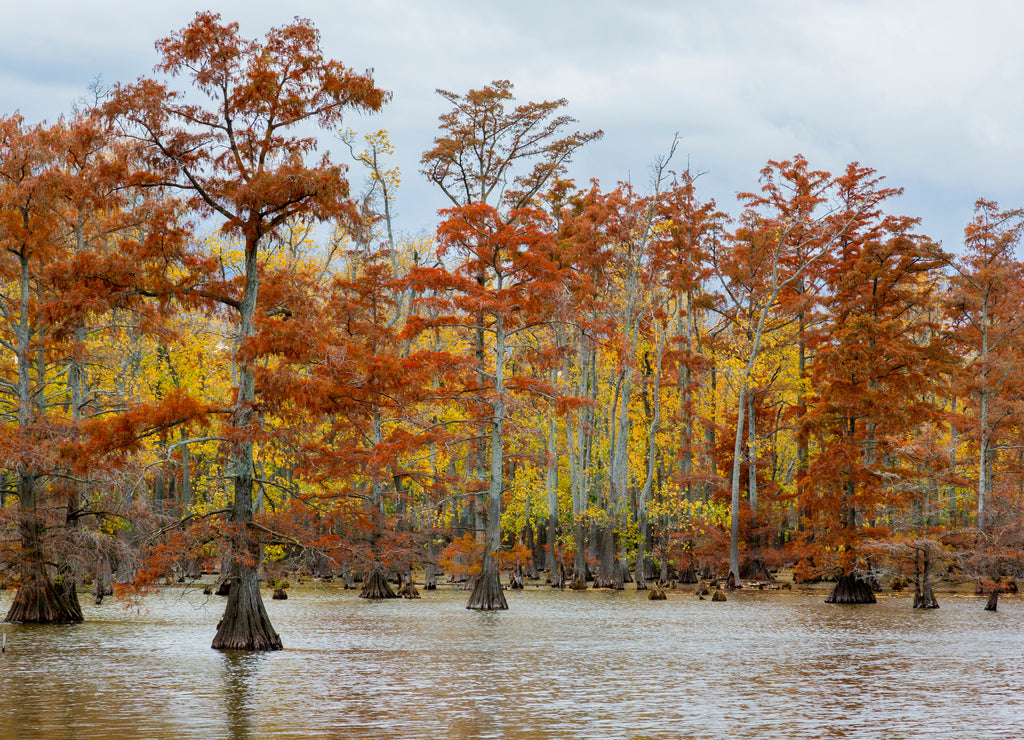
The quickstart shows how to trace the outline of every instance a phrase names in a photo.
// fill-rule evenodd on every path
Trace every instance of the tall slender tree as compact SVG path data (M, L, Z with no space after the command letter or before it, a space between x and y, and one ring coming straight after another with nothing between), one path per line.
M254 442L259 434L258 391L255 380L259 351L255 318L259 303L260 263L266 240L291 219L304 218L313 222L356 218L343 168L326 157L312 161L317 139L296 133L309 126L335 127L346 110L377 111L388 95L376 87L370 73L357 73L322 55L316 27L304 19L270 30L262 42L241 37L236 23L223 23L215 13L199 13L187 27L156 43L162 59L155 69L170 78L187 77L189 85L182 90L148 78L115 88L105 110L123 126L123 132L148 150L149 169L137 173L137 184L181 193L198 216L219 221L221 230L244 243L244 268L240 281L210 288L207 295L234 313L238 337L238 382L226 433L230 449L228 475L233 481L230 595L212 647L219 649L279 650L282 644L266 613L258 589L259 540L252 526L254 511Z
M1024 267L1016 253L1024 230L1024 209L1000 211L996 202L977 200L974 217L965 229L964 240L966 252L954 265L950 309L956 332L956 339L964 348L968 359L963 371L969 389L976 400L978 456L976 520L979 531L986 529L986 511L992 488L991 449L1001 430L1013 417L1005 391L1018 382L1017 361L1012 351L1014 342L1024 330L1024 318L1019 314L1024 284Z
M481 294L473 340L478 376L489 380L485 416L488 432L480 437L490 445L489 457L486 444L477 444L472 465L481 479L487 479L484 569L470 597L469 609L507 608L498 580L497 557L500 544L501 495L504 490L503 430L506 411L504 364L508 354L508 331L523 328L507 311L515 309L514 300L503 307L493 301L513 298L509 290L526 291L525 283L550 270L542 254L551 250L538 246L544 220L534 206L539 205L541 193L563 173L575 150L602 134L565 131L575 120L559 112L568 102L563 99L514 105L513 85L507 81L497 81L462 95L438 89L438 93L454 107L439 118L441 133L421 159L424 174L439 187L454 207L442 228L443 242L462 251L467 258L458 270L473 266L477 288L464 287L464 295ZM485 369L486 336L493 338L493 369Z

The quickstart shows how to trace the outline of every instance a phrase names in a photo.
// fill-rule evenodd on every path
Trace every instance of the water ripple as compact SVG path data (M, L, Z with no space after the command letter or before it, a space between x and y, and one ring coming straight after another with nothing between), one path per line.
M480 613L464 610L465 591L426 592L420 601L367 602L329 585L293 587L289 601L267 603L286 650L270 654L222 654L208 647L224 601L173 588L147 599L139 612L112 605L86 608L87 623L69 627L3 625L10 647L0 660L0 738L270 738L625 738L1004 738L1024 735L1024 606L1019 599L1002 599L998 614L983 613L979 599L949 597L938 611L913 611L907 598L886 598L869 607L823 605L821 593L739 593L723 605L695 599L689 592L671 592L667 602L651 602L636 592L554 592L541 588L511 594L508 613Z

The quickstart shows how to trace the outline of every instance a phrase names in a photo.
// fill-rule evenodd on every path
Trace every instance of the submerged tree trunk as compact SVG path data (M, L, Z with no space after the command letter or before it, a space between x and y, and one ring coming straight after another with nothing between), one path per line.
M838 580L830 595L825 599L825 603L846 604L871 604L876 603L876 598L869 583L854 574L844 574Z
M547 465L546 486L548 509L546 532L546 547L545 568L548 574L548 581L552 587L559 588L564 587L561 565L557 553L558 505L558 470L557 427L554 417L550 417L548 427L547 452L548 456Z
M282 650L281 639L271 625L259 590L258 569L261 558L261 546L250 530L254 514L254 450L252 436L257 419L255 412L255 374L247 359L240 364L238 375L238 389L230 423L238 436L231 449L231 474L234 479L234 499L231 514L232 525L235 529L231 550L230 590L224 614L212 644L213 649L261 650ZM241 344L256 334L253 319L257 299L258 285L256 237L247 240L245 258L245 289L239 311L240 319L239 334Z
M935 598L930 580L931 566L929 552L918 550L915 555L915 593L913 603L913 609L936 609L940 607Z
M989 596L985 607L983 608L987 611L997 611L998 607L999 589L995 587L992 591Z
M648 587L646 579L646 546L649 535L649 524L645 509L638 511L638 533L637 556L635 570L636 590L646 590Z
M363 587L359 595L360 598L371 599L382 599L399 598L388 582L385 574L383 568L377 566L372 569L368 577L365 579Z
M466 608L477 610L504 610L509 608L501 586L499 572L496 566L490 562L490 552L485 552L482 573L476 580L475 584Z
M266 651L283 649L281 639L271 625L260 594L257 569L240 558L235 558L231 578L231 586L224 615L220 622L212 645L213 649L228 650Z
M18 528L21 550L18 560L21 583L4 621L13 622L66 624L82 622L82 614L75 597L72 604L65 589L51 579L44 554L42 541L44 525L40 518L37 498L39 473L28 465L17 468L19 508ZM21 274L19 299L20 303L19 320L15 330L17 342L16 348L18 409L17 416L18 428L24 432L33 423L45 402L40 390L46 388L44 364L34 384L31 377L33 351L32 340L37 330L33 327L30 306L32 285L29 267L29 252L19 254Z
M509 608L500 584L498 557L501 538L501 499L504 488L504 439L503 434L506 406L504 395L505 333L500 315L495 322L495 344L494 353L495 361L494 384L495 397L491 423L491 455L489 485L487 495L487 514L483 561L481 573L475 584L467 605L467 609L486 610L503 610Z
M931 585L926 582L924 584L916 587L913 603L913 608L932 609L937 609L939 606L933 592Z
M438 567L437 563L438 555L435 535L432 531L428 537L427 548L427 560L425 568L425 578L424 589L429 591L437 589L437 581Z
M573 573L570 588L574 590L586 590L587 586L586 573L586 546L584 525L580 521L576 521L573 526L574 544L575 549L574 554Z
M76 594L72 600L62 584L54 583L48 572L42 549L42 525L38 517L36 501L36 476L30 473L23 473L19 478L18 489L20 508L19 532L21 541L20 572L21 582L4 621L11 622L50 624L66 624L83 622L83 618Z
M743 580L771 583L776 581L763 559L758 557L752 557L744 560L741 565L740 571L740 575Z

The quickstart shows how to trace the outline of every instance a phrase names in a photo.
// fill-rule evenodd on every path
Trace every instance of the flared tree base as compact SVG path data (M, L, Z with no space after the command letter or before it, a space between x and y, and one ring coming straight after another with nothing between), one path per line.
M281 650L283 646L280 638L272 626L261 597L255 572L245 574L233 583L230 592L223 617L218 625L217 633L212 644L212 649L225 650L263 651Z
M413 581L412 575L410 574L404 578L402 583L397 592L397 596L407 599L417 599L421 598L420 594Z
M594 584L594 589L624 590L624 586L621 580L614 577L610 578L603 578L599 577Z
M47 578L34 583L21 586L17 591L4 621L9 622L44 624L71 624L83 622L83 615L76 595L70 599L65 589Z
M648 600L667 600L667 595L665 589L655 582L650 587L648 591Z
M399 598L388 582L383 570L380 568L375 568L367 578L359 595L360 598L371 599L384 599Z
M741 563L740 572L740 576L742 580L772 583L777 580L771 573L766 563L760 558L750 558Z
M499 574L494 570L483 574L477 579L466 608L477 610L508 610L508 605L501 586Z
M917 589L914 596L913 605L913 609L938 609L939 605L930 586L927 586L922 589Z
M829 596L825 599L825 603L844 604L871 604L876 603L876 598L869 583L852 574L841 576Z

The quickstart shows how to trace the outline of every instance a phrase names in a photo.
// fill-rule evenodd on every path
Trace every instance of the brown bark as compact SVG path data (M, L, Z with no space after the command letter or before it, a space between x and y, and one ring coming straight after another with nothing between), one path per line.
M260 593L256 568L237 558L233 566L230 589L224 615L219 623L216 635L212 644L213 649L227 650L266 651L283 649L281 639L273 628L265 609Z
M825 603L846 604L869 604L876 603L876 599L869 583L853 574L847 574L840 577L829 596L825 599Z
M403 598L410 599L417 599L421 598L417 588L413 582L413 577L411 571L403 577L401 585L397 592L397 595Z
M597 541L599 548L599 564L598 575L594 585L595 588L604 588L616 590L622 590L624 586L619 568L617 566L614 526L609 523L600 527Z
M359 597L369 599L382 599L399 598L388 582L383 569L379 567L375 567L371 572L364 585Z
M504 610L509 608L501 586L499 573L494 566L489 553L484 556L483 571L476 581L466 608L477 610Z
M64 588L63 583L57 584L50 578L42 548L42 524L39 520L36 505L36 476L29 473L23 473L19 478L18 490L20 511L19 532L21 543L21 585L15 595L4 622L52 624L66 624L83 622L83 615L71 582L71 589Z
M985 608L986 611L997 611L998 605L999 589L994 589L989 595Z
M916 588L913 603L913 608L916 609L920 608L925 609L935 609L940 608L938 604L930 584L926 583Z
M17 591L4 621L11 622L46 624L64 624L79 623L83 621L81 610L75 597L74 603L69 602L66 592L61 585L55 583L44 574L43 578L31 580L22 584Z

